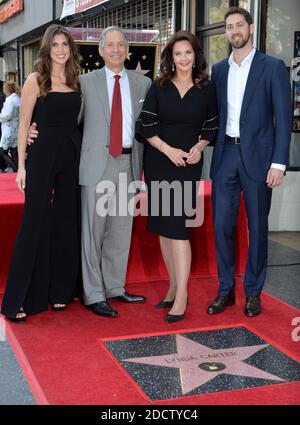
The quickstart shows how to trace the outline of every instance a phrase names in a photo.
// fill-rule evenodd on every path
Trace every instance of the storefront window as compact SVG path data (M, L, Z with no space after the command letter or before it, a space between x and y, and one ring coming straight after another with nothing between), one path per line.
M108 26L115 25L123 29L158 30L158 35L155 41L159 43L158 55L159 59L162 50L167 40L173 33L173 0L137 0L133 1L124 1L125 4L101 14L100 15L85 22L85 25L90 28L104 28Z
M294 55L294 32L300 30L299 21L300 23L300 15L299 0L289 0L289 2L283 2L280 0L269 0L268 4L267 23L266 52L277 57L279 57L284 60L288 67L289 66Z
M38 41L36 42L31 44L23 47L24 68L24 78L26 79L28 75L32 72L33 72L34 63L37 57L40 46L40 42Z
M211 24L221 22L224 20L224 15L229 7L229 0L205 0L205 24Z
M9 46L3 53L3 64L3 81L9 79L15 81L17 81L17 74L18 66L17 51L15 47L16 46Z
M222 60L227 56L228 52L228 48L227 41L225 35L226 34L217 34L219 35L214 35L204 38L204 50L206 59L208 63L209 71L211 72L212 65Z
M239 7L241 7L249 11L250 13L251 11L251 0L239 0Z
M280 0L269 0L268 4L267 19L266 53L282 59L288 68L292 66L292 59L300 54L300 33L300 15L299 0L289 0L287 3ZM300 104L297 99L300 99L300 81L292 81L293 123L293 131L290 152L290 159L289 164L292 169L299 169L300 165L300 121L299 116Z

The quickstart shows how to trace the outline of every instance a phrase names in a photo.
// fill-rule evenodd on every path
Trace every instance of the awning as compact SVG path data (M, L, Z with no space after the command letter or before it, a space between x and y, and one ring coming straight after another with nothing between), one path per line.
M110 1L108 0L64 0L63 3L63 10L60 19L62 19L68 16L76 14L82 12L106 2Z

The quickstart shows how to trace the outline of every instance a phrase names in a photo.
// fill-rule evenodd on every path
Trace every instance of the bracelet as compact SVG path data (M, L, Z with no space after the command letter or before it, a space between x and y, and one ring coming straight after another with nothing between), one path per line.
M162 148L161 150L162 146L166 143L163 141L161 141L158 148L160 152L162 152Z

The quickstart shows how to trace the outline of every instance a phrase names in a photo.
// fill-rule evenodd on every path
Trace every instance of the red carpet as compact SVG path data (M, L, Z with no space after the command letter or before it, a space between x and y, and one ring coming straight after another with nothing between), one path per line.
M134 224L129 262L126 282L162 280L167 277L160 251L159 244L157 236L146 231L146 217L139 216L134 219ZM16 188L15 179L15 174L2 174L0 180L0 293L4 291L8 267L14 242L21 218L23 202L23 194ZM211 205L210 195L211 185L209 181L203 181L204 193L204 224L200 227L192 229L191 239L193 252L192 277L216 276L217 272L216 267ZM247 241L246 218L243 203L241 203L241 211L239 217L237 228L237 241L236 270L237 274L242 274L244 269L245 260L247 253Z
M157 310L154 306L163 296L166 290L165 271L159 251L157 238L145 231L145 217L137 217L135 221L127 279L129 292L140 293L147 296L147 304L128 305L117 301L113 303L119 313L120 318L112 319L98 317L86 309L77 301L63 313L54 313L50 311L30 318L25 324L8 324L0 318L0 325L6 326L6 333L36 399L39 404L143 404L159 405L166 402L149 402L137 386L115 362L98 340L102 338L125 337L139 335L152 335L168 332L218 328L243 325L299 362L299 343L293 342L291 337L293 317L299 316L299 312L291 307L265 294L262 298L264 310L261 316L249 320L243 315L244 299L242 284L237 289L237 305L219 316L211 317L206 314L207 305L215 296L217 289L215 255L210 199L210 183L205 181L205 220L203 226L192 231L193 259L192 274L189 286L189 303L185 320L176 324L166 324L164 320L165 312ZM247 389L183 397L179 399L168 400L170 404L300 404L300 382L292 382ZM0 181L0 292L3 292L13 243L21 217L23 197L15 188L14 175L2 175ZM246 222L244 210L242 207L237 230L237 273L242 274L246 256Z
M20 222L24 195L17 189L15 181L16 174L10 173L8 174L0 174L0 292L3 292L5 286L5 282L8 267L11 256L12 248Z
M291 357L299 362L299 342L293 342L291 336L293 318L300 315L298 311L263 293L262 300L264 309L263 314L256 318L248 319L243 315L244 299L242 285L238 285L237 304L219 316L211 317L205 313L208 302L214 297L217 287L216 279L192 279L189 288L189 304L185 321L170 325L164 322L165 312L155 309L154 305L163 296L166 286L165 282L129 284L129 290L147 295L147 304L129 305L115 301L113 305L118 309L120 317L116 319L98 317L76 302L64 313L54 313L50 311L30 318L26 324L11 324L8 337L18 357L36 398L40 403L59 404L142 404L159 405L167 402L149 402L137 386L116 363L97 339L140 335L154 335L163 332L186 331L226 327L236 325L243 325ZM168 400L168 404L290 404L300 404L300 381L239 390L183 397L178 399Z

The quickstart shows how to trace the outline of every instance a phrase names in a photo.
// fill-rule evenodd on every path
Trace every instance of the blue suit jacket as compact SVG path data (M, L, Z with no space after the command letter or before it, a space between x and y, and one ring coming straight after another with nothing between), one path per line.
M292 126L292 113L291 90L288 73L284 62L280 60L257 51L254 56L251 66L244 95L240 118L241 153L244 166L249 177L253 180L259 182L264 182L271 163L288 164L289 148ZM219 117L219 131L215 143L210 174L212 179L219 169L222 157L224 139L226 130L228 108L227 101L227 87L229 67L228 58L213 66L212 79L216 85L218 99Z

